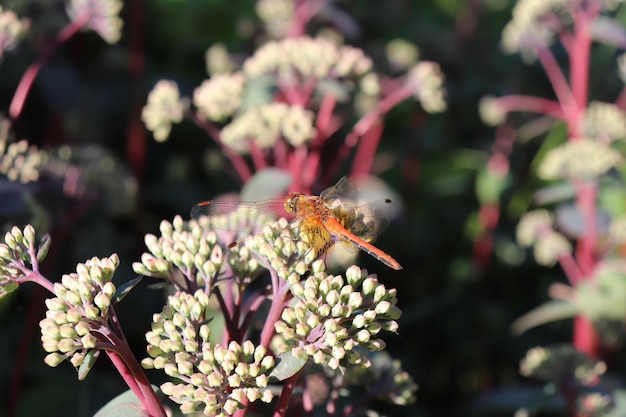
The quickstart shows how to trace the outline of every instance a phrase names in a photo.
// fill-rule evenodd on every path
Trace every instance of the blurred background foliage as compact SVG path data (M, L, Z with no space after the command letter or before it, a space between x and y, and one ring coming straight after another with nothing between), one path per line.
M359 264L377 272L387 287L397 287L402 315L399 334L387 338L390 355L400 358L419 386L417 404L384 410L387 415L441 416L511 415L541 389L541 385L519 376L519 361L530 347L571 340L571 321L562 321L534 329L518 337L510 332L511 322L548 299L547 287L562 278L561 269L540 267L514 242L517 218L531 206L531 193L537 182L530 167L541 142L516 143L511 155L511 176L501 200L503 212L494 236L494 247L486 268L477 268L472 255L478 205L475 186L476 175L489 159L495 131L484 125L477 114L480 97L521 91L545 97L553 93L540 67L524 64L519 56L502 54L499 46L501 31L510 17L513 0L372 0L364 2L337 1L333 5L346 21L346 43L360 47L382 66L385 45L394 38L404 38L419 46L421 57L439 63L446 78L448 111L429 116L414 102L404 102L388 115L379 152L395 158L380 176L402 196L403 216L380 237L378 245L404 265L402 272L391 271L364 255ZM107 45L94 33L81 34L62 46L40 73L12 134L42 148L73 144L93 148L97 158L108 158L137 179L137 196L130 203L112 188L87 201L63 197L62 191L40 184L17 187L5 179L0 180L2 225L6 228L32 222L53 233L52 249L44 266L46 275L54 280L88 258L117 252L122 260L116 282L133 279L131 264L144 251L143 234L156 232L159 222L180 213L185 219L194 203L239 188L217 146L191 122L174 126L168 142L156 143L140 122L139 113L152 86L161 78L173 79L188 97L206 76L205 49L219 41L230 51L250 55L263 32L254 11L255 1L195 0L130 0L125 4L123 38L115 45ZM65 364L53 370L44 365L37 324L43 313L43 290L25 285L0 303L0 416L8 411L5 406L16 400L16 416L91 415L113 396L127 389L112 367L103 359L85 382L77 383L75 371ZM0 64L0 109L7 109L19 79L40 48L67 22L62 0L3 0L3 6L31 19L32 31L17 51L5 55ZM162 293L146 289L146 279L119 307L119 315L138 357L145 357L144 334L163 301ZM622 85L617 76L605 75L613 50L597 48L592 59L591 97L610 101ZM609 358L609 368L617 375L626 367L621 351ZM14 369L23 364L20 376Z

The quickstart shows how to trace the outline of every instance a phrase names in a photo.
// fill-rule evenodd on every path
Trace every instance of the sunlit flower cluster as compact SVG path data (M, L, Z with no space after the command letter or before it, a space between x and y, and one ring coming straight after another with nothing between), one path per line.
M203 82L199 87L194 90L193 103L198 109L199 113L204 117L212 121L220 122L232 116L239 108L242 102L244 87L246 79L242 73L234 73L232 74L221 74L215 75L210 79Z
M536 378L548 382L552 382L560 384L567 383L575 384L579 386L589 386L598 380L596 379L606 372L606 363L590 358L573 347L569 345L563 345L550 348L536 347L529 350L520 364L520 373L525 376Z
M30 20L26 19L19 19L15 13L9 10L3 10L2 6L0 6L0 58L1 60L5 52L13 50L21 40L30 27Z
M26 225L23 230L15 226L10 231L5 234L4 243L0 244L0 299L17 289L19 285L16 279L24 276L29 273L31 267L44 259L48 251L50 243L50 237L46 234L36 246L35 237L35 229L30 225Z
M121 37L121 31L123 24L123 20L118 16L123 6L123 2L119 0L72 0L68 3L67 10L68 15L72 21L79 22L100 35L108 44L114 44L118 42Z
M550 24L551 21L550 16L555 13L560 13L567 22L568 18L564 7L568 0L521 0L516 3L512 13L512 19L503 30L502 41L502 46L505 52L509 53L522 52L526 58L534 57L534 53L538 48L550 46L554 40L555 34L555 29Z
M295 298L295 305L284 310L279 321L275 325L277 336L274 342L276 349L280 352L290 351L296 357L309 356L315 363L327 365L331 369L347 368L349 365L370 366L371 362L365 351L378 351L384 349L385 345L383 341L377 338L381 330L396 331L398 326L396 321L402 312L396 307L396 289L388 289L378 282L375 275L369 275L366 270L353 266L346 271L345 277L340 275L334 276L321 272L314 273L301 282L292 282L291 291Z
M165 80L161 80L155 86L148 96L147 102L142 111L142 119L145 124L147 129L153 132L155 140L161 142L167 139L171 131L172 123L181 123L186 106L186 103L181 99L177 84L173 81Z
M422 61L413 67L407 77L407 83L411 85L414 91L414 96L421 104L425 111L430 113L443 112L447 106L444 99L445 91L443 84L444 78L439 65L434 62L428 61Z
M399 71L407 70L416 64L419 58L419 51L415 44L403 39L395 39L387 43L385 53L386 51L387 58L392 68Z
M615 150L604 144L588 139L581 139L573 141L569 141L550 151L545 157L538 168L538 176L544 179L593 179L620 165L623 160L620 154Z
M415 393L418 388L408 372L404 371L400 361L391 357L386 351L371 353L371 360L372 365L369 367L350 367L342 377L345 384L349 386L351 385L362 386L377 393L376 398L382 401L390 401L395 404L402 405L406 405L415 402Z
M185 414L197 412L209 416L230 416L238 409L243 407L243 402L261 400L269 403L272 399L272 392L266 388L268 383L268 373L274 365L274 359L266 353L266 349L249 341L241 343L231 342L227 346L215 345L210 340L211 334L208 322L210 318L209 297L202 289L193 294L178 292L170 297L162 312L154 315L151 331L147 332L146 337L150 357L143 360L142 365L146 368L163 369L169 377L177 378L181 382L167 382L161 385L162 392L181 405L181 411Z
M213 76L220 74L225 74L233 71L235 65L224 44L218 42L208 48L205 54L205 58L207 70L207 73Z
M249 152L251 142L261 149L267 149L273 147L282 136L292 146L297 147L311 140L316 132L313 125L314 113L299 106L292 106L282 103L272 103L261 106L252 107L236 118L222 130L222 139L224 143L238 152L243 153Z
M167 278L178 288L189 290L201 286L211 287L224 261L223 248L217 244L217 236L215 232L204 229L195 221L185 223L180 216L175 216L173 223L163 220L160 225L161 236L146 234L144 241L150 253L144 253L141 258L141 262L135 262L132 267L136 273L157 278Z
M623 111L615 105L610 103L592 102L588 108L585 116L584 131L587 137L592 138L603 143L607 143L613 140L626 137L626 118Z
M46 316L40 323L42 343L45 351L49 352L44 361L51 366L56 366L64 360L68 359L76 367L80 366L85 359L85 355L97 346L98 338L94 334L106 322L116 291L116 287L111 281L114 274L119 264L119 258L115 254L107 258L93 258L85 263L77 265L76 273L63 275L61 282L54 283L54 291L57 297L46 300L47 311Z
M546 210L536 210L525 213L521 219L517 228L517 239L521 246L528 247L533 247L535 258L539 264L548 266L552 265L562 256L571 252L572 249L571 244L563 235L555 231L552 226L552 215Z
M502 107L498 104L498 99L492 96L485 96L480 100L479 107L479 112L480 116L484 123L490 126L496 126L500 125L506 120L507 112L502 110Z
M299 37L276 41L268 42L256 51L254 55L244 63L244 71L249 77L253 77L268 73L274 74L284 83L299 83L309 78L320 79L328 78L361 77L372 70L372 61L360 49L348 46L340 46L324 38Z
M40 171L48 160L48 155L33 145L29 145L26 140L10 143L5 140L0 142L0 173L6 175L9 180L25 183L34 182L38 180L40 176Z
M295 8L295 4L293 0L258 0L255 6L257 15L265 24L266 30L269 36L276 39L284 38L286 36L294 21Z

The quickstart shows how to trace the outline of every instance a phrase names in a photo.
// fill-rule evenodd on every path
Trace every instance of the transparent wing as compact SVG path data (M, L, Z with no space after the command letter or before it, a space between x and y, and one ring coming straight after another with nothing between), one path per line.
M326 189L320 193L320 199L326 204L331 207L338 206L352 207L357 205L358 195L357 187L353 181L347 177L342 177L335 185Z
M286 216L287 214L284 209L284 203L282 199L276 199L253 202L245 202L234 200L223 200L217 199L198 203L191 209L191 218L192 218L204 224L209 218L213 227L221 229L237 231L240 230L249 230L250 226L250 222L256 220L261 223L260 219L275 219L281 216Z

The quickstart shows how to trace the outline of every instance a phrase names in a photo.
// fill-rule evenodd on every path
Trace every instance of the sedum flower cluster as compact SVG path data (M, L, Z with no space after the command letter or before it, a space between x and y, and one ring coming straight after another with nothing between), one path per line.
M598 383L601 376L605 373L607 368L605 363L587 356L570 345L563 345L549 348L537 347L529 350L520 365L520 373L525 376L539 379L558 386L565 386L569 393L576 396L576 413L580 415L597 416L612 415L615 411L615 404L611 394L607 392L609 387L603 387Z
M590 104L585 115L584 132L587 137L592 138L602 143L609 143L614 140L626 137L626 118L622 110L614 104L594 101Z
M30 19L19 19L15 13L9 10L3 10L2 6L0 6L0 59L2 59L4 52L13 50L24 36L30 27Z
M123 20L118 16L123 6L123 2L119 0L71 0L67 6L67 14L73 22L80 22L87 28L94 31L108 43L113 44L117 43L121 37L121 31L123 24Z
M547 266L555 264L559 257L571 253L572 249L571 245L567 238L553 229L553 216L549 211L542 209L526 212L518 224L517 231L517 239L520 245L524 247L533 247L535 257L538 263Z
M382 401L390 401L395 404L402 405L406 405L415 402L415 393L417 386L408 373L402 369L400 361L392 358L387 352L384 351L371 354L371 360L372 366L368 367L350 367L342 377L344 384L348 386L352 385L365 387L371 395Z
M555 37L559 35L559 30L563 30L562 23L554 23L558 21L568 23L573 21L573 10L579 6L579 2L568 0L521 0L516 3L512 13L513 15L511 20L504 29L502 39L502 46L506 53L521 52L525 58L532 59L536 50L545 47L549 47L554 41ZM593 6L607 12L615 10L624 0L601 0L593 3Z
M84 263L77 264L76 273L63 275L61 281L54 284L55 298L46 299L47 312L45 317L40 323L42 345L45 351L49 352L44 361L50 366L55 366L67 359L76 367L82 365L88 352L95 348L99 338L94 334L106 326L117 287L112 282L113 276L119 264L119 257L115 254L107 258L93 258Z
M147 103L143 108L141 117L147 129L153 132L155 140L161 142L166 140L171 131L172 123L181 123L186 106L186 102L181 99L177 84L173 81L161 80L155 86L148 96Z
M614 168L620 166L623 160L619 152L607 145L594 140L583 138L584 139L571 140L551 150L545 157L538 168L538 176L544 179L565 179L569 180L586 179L594 179Z
M285 309L275 327L278 337L273 341L278 352L290 351L296 357L311 357L315 363L324 364L333 369L345 368L349 365L358 365L368 367L372 364L364 351L380 351L386 346L381 339L376 338L381 330L396 331L398 326L396 321L402 312L396 307L396 289L388 289L366 270L353 266L346 271L345 277L340 275L334 276L321 271L312 274L300 282L291 282L291 289L295 302L293 306Z
M248 247L249 238L242 242L238 242L239 237L247 236L259 231L257 224L263 223L263 216L252 212L242 213L243 208L232 213L221 215L200 217L185 223L180 216L176 216L172 222L162 221L160 225L160 237L148 233L145 237L145 243L150 253L142 254L141 261L133 264L134 271L138 274L170 280L178 289L193 290L198 287L211 288L220 276L225 275L238 277L248 282L262 271L259 262Z
M211 334L208 324L210 318L209 297L203 290L198 290L193 294L179 292L169 297L167 304L161 313L154 315L151 331L146 334L149 358L143 359L142 364L145 368L163 369L166 374L182 382L165 382L161 387L162 392L181 405L181 411L186 414L197 412L209 416L228 416L244 406L245 401L253 402L259 399L265 402L271 402L273 395L267 387L269 372L274 365L274 359L268 355L265 348L246 341L241 344L233 341L226 346L212 343L210 339Z
M35 235L35 230L31 225L27 225L23 230L15 226L10 231L5 234L4 243L0 244L0 299L16 290L19 286L18 279L22 278L31 273L34 266L44 259L48 251L50 244L50 237L45 235L36 248Z
M35 145L31 145L25 140L10 143L5 139L0 142L0 173L6 175L9 180L24 183L36 182L40 176L40 171L46 164L49 158L47 153L38 149Z
M236 118L222 130L222 139L225 144L239 153L248 153L251 142L261 149L268 149L273 148L282 136L291 146L297 147L309 142L313 139L315 132L313 125L314 121L314 113L299 106L292 106L282 103L271 103L254 107L246 111Z

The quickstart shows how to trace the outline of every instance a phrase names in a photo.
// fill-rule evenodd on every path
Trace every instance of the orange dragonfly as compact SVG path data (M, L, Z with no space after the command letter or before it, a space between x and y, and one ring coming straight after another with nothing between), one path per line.
M306 239L309 246L315 253L316 257L323 256L331 247L337 241L350 243L391 268L398 270L402 269L401 265L389 255L367 241L372 240L386 227L394 212L391 199L385 199L362 205L357 205L356 190L352 181L344 176L336 185L321 192L319 196L310 196L297 192L288 193L285 199L254 202L226 201L215 200L200 202L192 208L191 217L197 220L204 216L209 216L233 211L239 207L244 206L256 211L266 211L281 205L285 212L295 217L288 227L297 228ZM235 246L238 242L234 242L230 245Z

